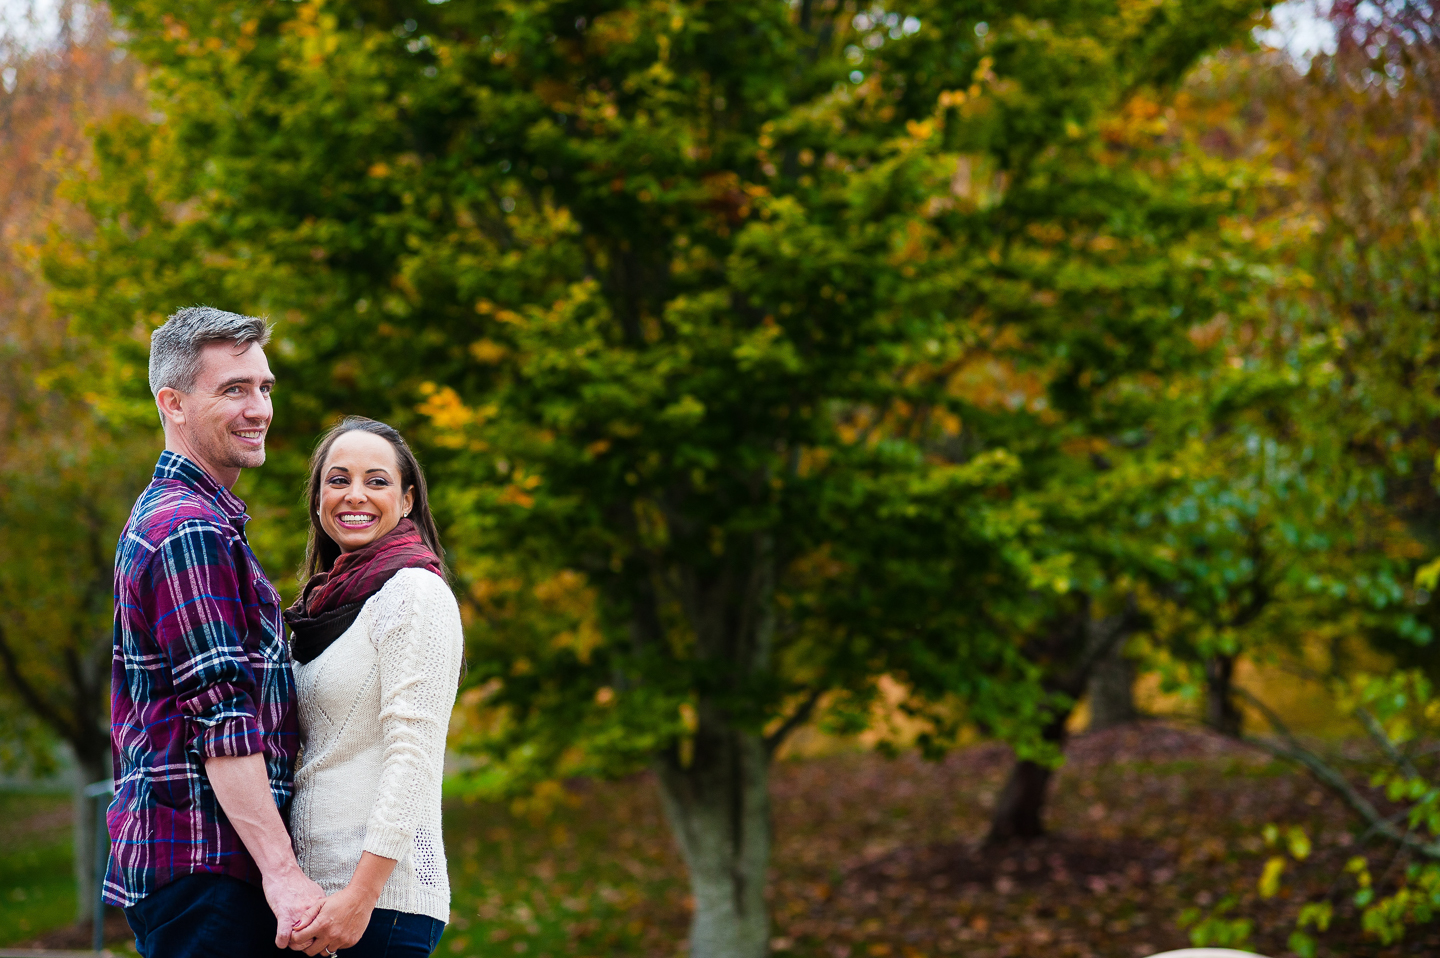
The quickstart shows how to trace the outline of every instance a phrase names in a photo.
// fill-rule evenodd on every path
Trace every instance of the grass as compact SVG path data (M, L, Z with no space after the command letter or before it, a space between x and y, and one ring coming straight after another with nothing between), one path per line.
M572 788L554 811L544 816L517 815L500 804L452 799L446 811L445 828L450 866L453 919L436 954L497 957L556 958L562 955L650 954L684 938L683 873L647 778L611 783L581 783Z
M73 921L76 909L73 869L71 804L68 796L0 793L0 879L0 943L17 942Z

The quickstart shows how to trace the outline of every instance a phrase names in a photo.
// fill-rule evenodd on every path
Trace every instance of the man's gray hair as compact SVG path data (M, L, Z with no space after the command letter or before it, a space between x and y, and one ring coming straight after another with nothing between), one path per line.
M149 383L152 393L157 396L160 389L168 387L184 392L193 390L201 369L201 352L205 346L218 342L230 342L241 348L255 342L263 347L268 343L271 333L270 326L264 319L237 314L205 306L181 308L152 333L149 360Z

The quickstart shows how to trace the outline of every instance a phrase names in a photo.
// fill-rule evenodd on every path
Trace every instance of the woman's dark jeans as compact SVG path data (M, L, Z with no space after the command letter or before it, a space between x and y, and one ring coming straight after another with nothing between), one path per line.
M438 943L445 927L445 923L427 916L376 908L373 912L369 924L360 941L353 947L340 950L338 954L344 958L429 958Z

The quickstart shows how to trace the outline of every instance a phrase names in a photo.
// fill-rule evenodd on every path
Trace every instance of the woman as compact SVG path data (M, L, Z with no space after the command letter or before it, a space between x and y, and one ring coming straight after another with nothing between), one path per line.
M352 416L328 431L314 452L309 475L310 535L302 597L284 615L290 627L303 742L290 823L299 865L329 895L318 915L292 933L292 947L308 955L427 956L434 950L449 914L449 889L441 832L441 782L446 732L462 661L461 624L456 600L446 584L441 550L420 466L400 435L387 424Z

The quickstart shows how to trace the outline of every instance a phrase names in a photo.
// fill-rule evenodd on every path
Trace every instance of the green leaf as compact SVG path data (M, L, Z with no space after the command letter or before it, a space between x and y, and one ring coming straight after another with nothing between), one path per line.
M1314 938L1300 931L1295 931L1288 937L1288 948L1300 958L1315 958L1318 953L1318 943Z

